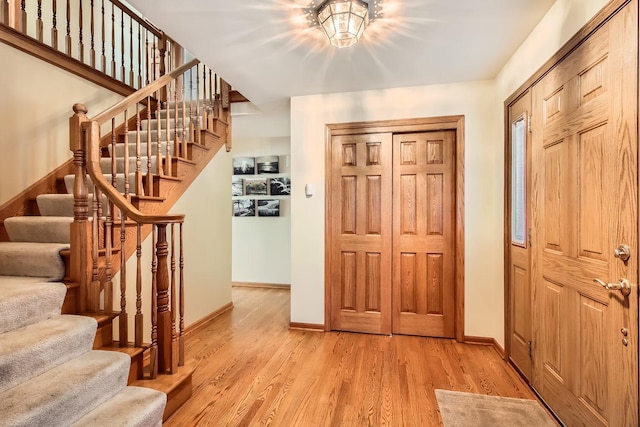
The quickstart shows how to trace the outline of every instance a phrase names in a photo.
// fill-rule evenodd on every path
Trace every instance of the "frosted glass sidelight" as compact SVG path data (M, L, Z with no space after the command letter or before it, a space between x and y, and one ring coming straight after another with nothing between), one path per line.
M512 124L512 165L511 218L512 229L510 233L513 244L526 245L526 143L526 135L525 118L521 117Z

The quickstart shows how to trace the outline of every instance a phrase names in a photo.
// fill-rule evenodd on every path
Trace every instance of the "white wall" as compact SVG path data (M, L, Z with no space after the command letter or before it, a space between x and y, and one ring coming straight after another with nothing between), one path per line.
M69 147L69 131L68 118L73 114L72 107L74 103L85 103L89 109L89 117L93 116L122 99L122 97L85 80L19 51L7 45L0 43L0 58L3 65L0 69L0 91L2 98L0 105L0 148L0 168L2 175L0 182L0 205L4 203L72 157Z
M502 346L504 342L503 257L503 185L504 165L503 102L522 84L597 12L606 4L606 0L558 0L502 70L494 81L476 82L301 97L293 97L291 103L292 202L292 261L291 322L324 324L324 169L325 125L329 123L424 117L457 114L465 114L465 335L494 337ZM316 196L307 200L302 189L306 182L316 186Z
M277 284L290 284L291 253L290 249L291 229L290 196L277 196L280 200L280 217L269 218L263 217L232 217L232 277L234 282L247 282ZM232 153L233 157L253 157L267 155L280 155L279 175L273 176L288 176L290 172L290 137L273 137L271 138L252 138L244 139L234 138ZM229 216L231 207L230 184L227 199L229 203ZM238 126L234 122L234 129Z

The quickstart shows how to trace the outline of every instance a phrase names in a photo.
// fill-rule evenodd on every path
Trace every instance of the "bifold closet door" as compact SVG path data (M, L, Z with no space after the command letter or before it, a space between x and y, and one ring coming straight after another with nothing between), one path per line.
M454 283L455 181L455 135L454 130L393 135L393 269L392 296L393 306L392 333L454 338Z
M391 262L392 150L391 133L377 134L334 136L332 142L331 212L330 217L332 234L331 263L331 329L366 333L391 334Z

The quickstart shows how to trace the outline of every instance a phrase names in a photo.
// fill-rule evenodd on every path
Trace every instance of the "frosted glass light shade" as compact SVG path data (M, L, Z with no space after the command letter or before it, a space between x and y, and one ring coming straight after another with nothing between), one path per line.
M369 22L368 6L366 2L359 0L327 0L316 10L318 21L328 39L333 46L340 48L350 47L358 41Z

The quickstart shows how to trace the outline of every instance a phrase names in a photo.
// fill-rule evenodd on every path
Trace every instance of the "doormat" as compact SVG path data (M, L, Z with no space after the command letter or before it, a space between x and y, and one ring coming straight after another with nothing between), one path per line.
M444 427L485 427L489 426L528 427L556 427L557 425L544 410L537 401L460 392L436 389L435 391Z

